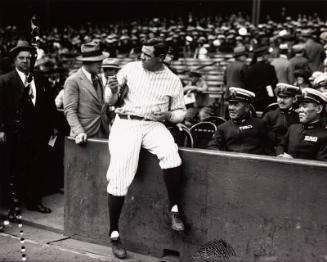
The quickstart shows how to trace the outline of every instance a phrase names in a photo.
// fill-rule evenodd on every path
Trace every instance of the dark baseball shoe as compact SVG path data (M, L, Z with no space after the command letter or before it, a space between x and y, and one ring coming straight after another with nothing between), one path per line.
M171 227L174 231L178 231L179 232L184 231L185 227L180 214L179 212L170 211Z
M120 259L124 259L127 258L127 252L125 248L121 242L119 237L115 240L111 239L112 251L112 252L116 257Z

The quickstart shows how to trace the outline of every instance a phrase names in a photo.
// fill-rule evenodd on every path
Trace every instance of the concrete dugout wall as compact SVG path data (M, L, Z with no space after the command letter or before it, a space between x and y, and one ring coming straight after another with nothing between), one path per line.
M184 212L186 217L187 231L183 234L176 234L170 230L165 212L167 205L166 191L156 157L147 152L142 152L137 175L127 196L120 223L122 239L129 250L160 257L168 250L178 252L182 262L199 261L192 259L192 255L204 244L215 239L223 239L233 247L237 256L229 261L289 261L300 262L327 261L327 163L315 161L287 160L261 156L181 148L180 152L183 162L184 183L182 192ZM78 146L68 137L65 142L65 234L93 242L109 245L108 234L108 214L106 192L106 172L109 162L107 140L91 140L84 146Z

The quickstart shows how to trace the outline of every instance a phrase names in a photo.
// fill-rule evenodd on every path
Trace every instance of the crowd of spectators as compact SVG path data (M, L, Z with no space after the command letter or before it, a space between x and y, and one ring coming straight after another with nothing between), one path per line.
M92 41L99 42L104 51L109 52L111 57L135 57L139 53L141 42L154 37L162 37L173 46L175 59L182 57L192 57L196 58L211 57L217 53L232 53L235 46L244 45L251 51L258 46L269 45L273 48L277 48L282 41L289 44L300 42L301 32L305 29L312 30L313 37L317 38L327 26L316 13L311 16L300 15L296 18L287 17L282 21L273 21L268 16L264 22L256 26L251 23L249 17L239 13L223 17L219 16L211 17L194 17L190 13L188 17L180 17L175 19L155 18L129 22L105 25L88 23L76 26L42 28L39 40L39 48L43 50L44 54L39 53L40 56L46 57L45 61L53 62L57 67L61 67L63 58L79 56L81 44ZM1 57L16 45L18 39L27 37L25 31L23 35L16 26L8 26L0 29Z

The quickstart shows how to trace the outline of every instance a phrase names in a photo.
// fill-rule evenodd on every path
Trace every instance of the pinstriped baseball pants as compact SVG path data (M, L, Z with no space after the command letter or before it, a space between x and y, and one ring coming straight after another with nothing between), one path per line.
M108 144L109 144L110 162L106 177L108 181L107 192L115 196L125 196L131 184L136 173L139 157L141 147L145 148L151 153L157 156L159 160L159 165L161 169L173 168L181 165L181 159L178 153L178 148L171 134L163 124L159 122L121 119L117 116L114 122L110 132Z

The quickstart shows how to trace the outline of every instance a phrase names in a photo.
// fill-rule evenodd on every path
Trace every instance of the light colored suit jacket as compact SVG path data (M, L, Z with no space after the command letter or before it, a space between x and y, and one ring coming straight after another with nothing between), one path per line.
M72 74L65 82L64 87L64 97L63 101L64 105L64 112L71 129L70 135L74 137L81 133L86 133L90 137L108 138L109 132L109 118L108 114L109 110L108 105L104 101L103 97L98 97L97 93L90 80L86 76L80 68L76 73ZM102 84L102 94L104 94L104 89Z
M279 83L293 84L294 82L294 80L292 68L290 63L287 58L279 57L278 58L274 58L271 63L274 66L276 73L277 78Z

